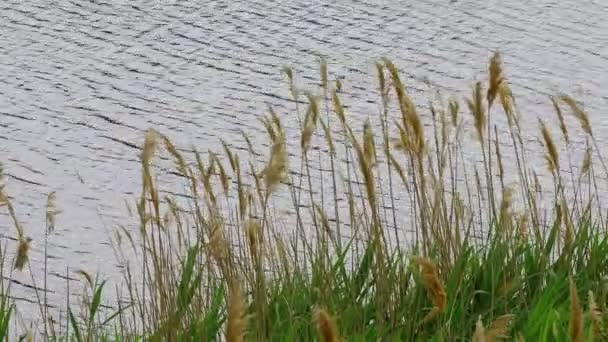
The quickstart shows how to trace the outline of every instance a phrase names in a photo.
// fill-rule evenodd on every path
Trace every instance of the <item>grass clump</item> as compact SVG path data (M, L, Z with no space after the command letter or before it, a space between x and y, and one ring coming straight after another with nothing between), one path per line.
M282 124L284 117L271 108L262 122L268 137L269 154L260 160L254 146L245 134L249 155L239 154L223 141L223 151L183 155L163 133L147 131L141 153L142 191L136 206L139 228L137 232L117 230L115 245L125 278L111 309L101 306L105 283L88 276L85 304L79 315L66 303L70 323L58 328L45 308L43 336L51 340L228 340L345 340L600 341L608 339L608 239L598 183L607 172L587 114L575 100L563 94L551 98L568 152L576 134L564 123L569 110L581 124L581 136L587 141L582 168L576 167L569 155L564 157L547 124L540 120L539 139L547 167L538 169L529 161L537 156L524 141L519 109L508 84L499 53L489 62L487 86L477 81L467 102L468 115L454 97L445 102L441 95L429 102L429 116L412 99L396 65L386 58L376 64L380 104L378 115L354 124L343 97L345 85L331 79L327 64L322 60L319 90L308 91L298 88L293 69L284 68L300 129L299 139L292 139ZM157 182L155 162L160 154L171 159L188 192L187 202L164 196ZM24 267L28 249L20 244L26 239L5 191L0 187L0 204L7 208L19 237L15 270ZM0 334L6 334L13 307L4 286L0 304ZM273 210L277 204L289 203L294 215L285 216ZM497 126L496 115L506 117L506 127ZM472 153L480 162L468 161ZM289 151L294 140L298 151ZM330 186L324 189L327 172ZM309 105L302 114L301 103ZM125 256L131 250L136 258ZM597 170L595 160L604 168Z

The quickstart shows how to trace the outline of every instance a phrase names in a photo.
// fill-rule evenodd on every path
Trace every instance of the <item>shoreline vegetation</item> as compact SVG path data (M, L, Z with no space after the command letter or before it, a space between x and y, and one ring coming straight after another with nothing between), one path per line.
M376 63L377 83L369 88L378 92L379 108L373 121L351 122L340 81L331 81L326 63L321 60L318 89L308 93L297 86L292 68L283 69L293 101L292 105L300 130L298 150L289 151L283 117L270 108L262 123L269 140L263 163L253 157L259 148L248 141L249 155L237 153L224 142L224 150L184 155L161 132L147 131L141 151L141 194L132 210L139 230L117 229L113 240L124 278L111 306L103 306L105 296L113 297L105 281L83 270L76 272L84 288L80 303L66 303L63 316L49 310L43 292L37 295L41 327L12 331L16 303L10 299L10 285L3 281L0 294L0 339L64 341L262 341L267 340L374 341L608 341L608 242L599 186L608 173L591 124L581 104L563 93L546 99L554 106L556 128L539 120L537 135L543 146L544 167L534 168L522 137L521 112L506 80L499 52L489 60L487 81L475 83L466 99L431 100L425 119L409 94L396 65L386 58ZM1 249L3 279L14 272L29 272L27 227L21 226L5 187L0 184L0 207L12 220L18 241L16 250ZM190 195L185 202L162 195L154 162L161 155L170 158ZM291 233L284 232L281 214L272 210L273 198L281 191L291 200ZM583 134L586 143L581 165L574 165L570 155L573 131ZM45 242L53 231L57 212L54 193L48 195ZM323 152L329 177L315 177L313 165ZM479 154L481 162L470 166L464 159L464 145ZM398 208L398 194L406 194L409 207ZM411 240L404 241L398 230L411 229ZM401 215L409 215L410 227L400 227ZM575 127L566 123L569 115L579 124ZM496 127L498 117L507 127ZM300 172L293 172L291 165L298 164ZM476 138L469 143L471 130Z

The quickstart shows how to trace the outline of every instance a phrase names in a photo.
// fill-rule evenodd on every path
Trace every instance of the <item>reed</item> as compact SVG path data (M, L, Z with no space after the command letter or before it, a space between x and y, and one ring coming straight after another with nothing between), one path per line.
M283 68L294 111L280 114L270 107L260 124L266 133L268 150L263 151L243 132L244 153L225 140L220 151L183 153L170 139L171 132L146 131L141 151L141 192L132 210L137 229L117 228L112 239L123 277L113 293L104 280L86 271L66 270L66 289L51 289L73 293L73 275L83 280L78 302L67 298L60 311L68 313L56 321L45 294L39 298L41 328L11 331L19 303L11 297L10 284L0 280L0 340L25 334L51 341L146 340L152 341L245 340L424 340L523 341L588 340L601 341L608 338L608 245L605 209L600 205L602 187L608 174L589 115L575 99L561 93L548 99L558 115L556 127L539 119L540 130L526 131L535 118L523 114L509 85L500 55L496 52L489 61L487 82L476 82L464 101L435 92L426 110L418 97L410 94L398 65L386 58L375 63L378 115L350 112L347 83L332 79L331 64L321 59L318 83L309 90L299 85L294 68ZM2 247L2 275L32 271L28 253L34 241L27 236L9 194L10 183L0 176L0 206L14 229L16 249ZM166 174L156 163L169 159L186 192L183 200L165 195L160 180ZM61 214L55 204L55 192L47 198L45 249ZM535 153L526 137L537 134L548 168L534 167ZM586 142L581 165L574 165L569 153L576 153L575 138L581 134ZM296 116L298 132L284 126L290 116ZM275 210L277 203L290 206L291 215ZM497 127L496 115L506 116L507 127ZM568 127L567 114L574 116L580 128ZM42 286L48 291L46 266ZM332 177L327 189L321 179ZM560 129L559 140L550 132Z

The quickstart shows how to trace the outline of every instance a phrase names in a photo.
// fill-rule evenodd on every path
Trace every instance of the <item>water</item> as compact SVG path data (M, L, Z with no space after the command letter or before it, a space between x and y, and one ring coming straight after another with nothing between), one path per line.
M111 276L117 274L115 258L107 239L117 223L124 223L125 211L124 200L132 200L139 191L138 149L146 129L152 126L171 136L179 147L197 146L200 150L217 149L220 137L237 149L245 146L239 132L244 129L259 143L260 119L268 103L284 110L288 94L279 70L285 65L294 65L301 83L316 82L318 55L327 58L333 77L345 77L345 92L356 120L377 112L373 62L384 55L392 58L405 71L407 85L416 96L426 89L425 79L446 92L459 92L484 75L488 56L495 48L502 51L509 79L521 105L531 116L527 123L536 124L535 116L555 120L547 96L559 90L573 95L584 102L601 145L608 136L608 123L604 115L608 102L608 3L602 0L484 1L480 0L356 1L204 1L80 1L4 0L0 6L0 160L6 168L9 193L13 195L17 212L33 241L32 268L40 288L41 278L46 193L57 190L60 214L55 232L49 239L50 303L60 307L63 303L66 265L73 270L81 268ZM15 275L12 294L25 301L35 301L28 273ZM16 236L4 213L0 218L0 233L9 238ZM297 135L295 116L282 112L290 135Z

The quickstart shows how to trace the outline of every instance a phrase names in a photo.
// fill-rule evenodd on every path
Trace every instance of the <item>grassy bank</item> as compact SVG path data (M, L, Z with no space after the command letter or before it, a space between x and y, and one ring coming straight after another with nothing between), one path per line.
M378 111L365 122L353 122L341 82L331 80L325 63L320 64L319 87L308 91L299 88L291 68L283 70L292 98L292 113L278 114L271 108L261 123L268 136L267 152L257 159L260 147L249 143L248 153L237 152L225 143L223 151L183 154L161 132L147 131L141 151L141 195L132 208L139 230L117 229L113 240L125 279L109 309L101 305L105 294L115 291L87 271L78 271L85 287L82 303L66 307L64 320L45 308L43 296L39 296L41 330L10 332L14 303L9 298L10 287L4 285L0 305L0 335L83 341L112 340L188 341L211 340L345 340L494 341L503 339L524 341L602 341L608 339L608 242L599 189L608 174L592 126L582 106L565 94L546 99L555 109L555 128L539 120L535 133L542 145L543 167L536 167L518 107L496 53L489 62L487 81L475 83L466 99L433 97L424 108L414 103L396 67L389 59L377 62L377 84L368 87L378 93ZM3 274L29 271L27 228L21 226L5 189L0 187L0 204L13 220L19 243L16 251L3 249ZM188 201L168 197L159 187L157 161L168 158L188 191ZM282 123L295 116L300 128L295 149ZM52 234L56 212L53 193L48 199L47 232ZM583 137L584 155L576 165L569 152L576 150L573 136ZM290 214L273 210L278 200L290 206ZM567 125L572 117L578 126ZM472 153L479 162L469 162Z

